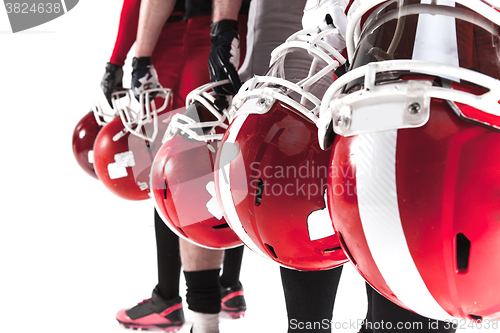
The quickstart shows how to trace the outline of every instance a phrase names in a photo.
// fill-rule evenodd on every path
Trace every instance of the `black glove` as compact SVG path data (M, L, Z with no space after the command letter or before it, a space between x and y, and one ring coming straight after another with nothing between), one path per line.
M229 79L231 83L213 88L218 95L235 95L241 86L241 82L237 71L240 56L238 30L238 22L233 20L222 20L211 24L211 48L208 61L211 81L214 82Z
M162 88L158 78L157 72L152 64L151 57L142 57L138 58L134 57L132 64L133 69L132 74L131 87L133 91L135 97L138 101L141 93L148 89ZM158 94L153 92L150 97L153 98Z
M117 65L110 62L108 62L105 68L105 72L102 78L100 85L103 92L110 106L113 108L111 97L112 93L119 90L123 89L122 81L123 75L123 71L122 66Z

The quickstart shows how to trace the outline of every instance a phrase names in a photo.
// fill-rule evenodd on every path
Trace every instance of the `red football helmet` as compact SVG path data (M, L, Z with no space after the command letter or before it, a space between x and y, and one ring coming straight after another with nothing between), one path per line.
M158 152L152 166L151 175L151 188L157 210L164 221L177 235L199 246L215 249L225 249L235 247L242 244L239 238L230 228L225 220L215 197L215 192L213 174L216 150L223 133L227 127L227 114L225 110L228 104L225 100L215 99L215 95L212 90L214 86L229 83L228 80L206 85L191 91L186 100L187 110L182 114L176 114L172 119L164 137L164 143Z
M333 84L325 94L318 123L320 142L325 147L333 143L328 195L331 216L345 252L362 276L380 293L395 303L426 317L444 320L454 317L476 320L500 318L500 287L496 277L500 275L500 158L495 152L500 146L500 52L500 13L486 1L458 0L430 2L408 1L355 1L348 14L347 41L351 69Z
M172 116L178 112L182 112L182 109L170 111L167 107L170 100L171 90L164 88L147 90L140 95L140 99L138 107L129 90L117 92L112 95L112 100L115 108L121 116L113 120L102 129L95 140L94 149L94 162L96 173L104 185L113 193L122 198L130 200L144 200L149 198L149 177L152 162L161 145L161 136L157 134L165 131ZM158 93L163 96L150 99L152 93ZM156 104L161 105L158 109ZM128 98L123 98L124 94Z
M84 171L94 178L99 179L94 168L94 161L93 146L96 138L99 132L103 127L105 125L113 119L119 116L118 114L110 111L105 112L99 103L96 102L90 111L79 121L74 130L72 140L72 144L73 152L77 162ZM111 111L114 111L110 108Z
M325 31L311 29L293 34L285 43L272 52L272 65L266 76L257 76L246 82L234 98L230 115L234 118L224 136L217 156L215 179L218 200L230 225L245 244L254 251L286 267L299 270L321 270L336 267L346 262L347 258L341 249L326 208L325 193L327 182L327 169L330 153L321 150L318 144L316 121L321 97L334 78L332 71L336 69L344 59L336 50L323 41L326 36L337 33L336 28Z

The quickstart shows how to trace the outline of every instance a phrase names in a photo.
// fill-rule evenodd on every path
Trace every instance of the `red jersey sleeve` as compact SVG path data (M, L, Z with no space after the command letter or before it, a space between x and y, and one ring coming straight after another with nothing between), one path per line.
M126 57L136 39L141 1L139 0L124 0L122 8L117 36L112 54L110 60L111 63L122 66L124 65Z

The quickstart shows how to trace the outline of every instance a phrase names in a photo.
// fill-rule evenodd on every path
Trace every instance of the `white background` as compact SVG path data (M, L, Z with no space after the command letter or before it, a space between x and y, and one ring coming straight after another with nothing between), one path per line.
M156 265L152 202L131 202L115 197L99 182L90 177L79 168L72 154L71 139L74 126L89 111L93 101L101 96L99 83L114 44L122 0L84 0L64 16L24 32L12 34L4 6L0 7L0 137L1 185L2 189L0 235L0 331L9 333L33 331L52 332L127 332L113 319L120 308L132 306L143 299L148 298L156 282ZM221 319L221 332L286 332L286 313L278 266L246 250L241 274L248 305L247 317L239 320ZM334 322L344 325L365 317L366 305L363 281L348 263L345 267L334 312ZM131 57L126 62L124 84L128 86ZM338 332L357 332L351 328ZM189 324L181 332L189 332ZM184 281L180 293L184 296ZM191 314L186 310L188 323ZM460 332L478 332L470 329Z

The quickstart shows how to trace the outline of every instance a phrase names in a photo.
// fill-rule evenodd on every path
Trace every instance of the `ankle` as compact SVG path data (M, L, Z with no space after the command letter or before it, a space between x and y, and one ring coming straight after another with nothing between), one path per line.
M197 312L193 312L193 326L191 332L194 333L219 333L219 313L213 314L209 314Z

